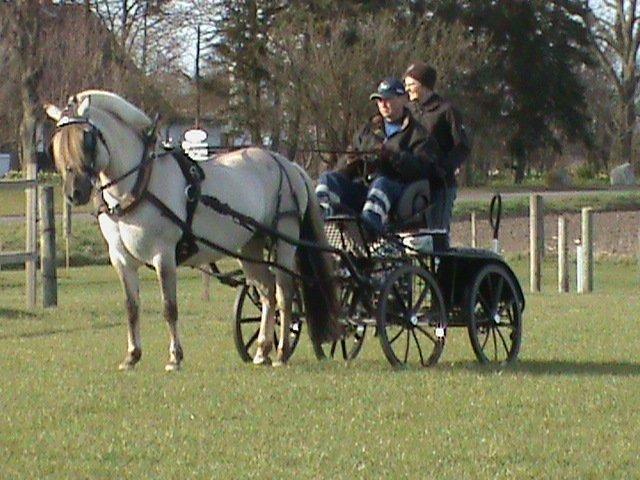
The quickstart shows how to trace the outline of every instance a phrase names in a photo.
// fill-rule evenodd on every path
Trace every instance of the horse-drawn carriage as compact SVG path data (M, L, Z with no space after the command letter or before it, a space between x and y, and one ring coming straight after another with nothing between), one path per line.
M242 273L216 274L222 282L239 287L235 308L235 339L241 358L263 364L268 363L271 346L277 345L277 363L285 363L297 345L303 324L308 325L317 357L338 356L348 360L357 356L367 331L373 329L388 360L395 366L417 361L424 366L434 364L441 355L449 326L467 326L476 356L483 362L507 362L516 358L520 345L524 297L515 275L499 256L488 251L450 248L446 233L427 230L419 223L425 206L424 185L412 185L403 195L397 213L396 230L375 240L368 239L355 215L339 216L327 219L324 232L311 180L304 170L281 155L259 148L246 148L197 164L180 152L161 148L155 134L156 124L145 113L114 93L90 90L74 95L63 110L51 105L46 110L57 125L50 145L57 169L63 174L64 190L70 203L88 203L95 187L105 202L98 221L109 248L110 259L120 278L125 294L128 332L127 353L119 368L132 369L141 358L138 269L145 264L155 269L160 283L164 316L169 329L169 359L166 370L179 370L184 356L179 336L175 270L179 264L191 266L212 265L224 255L240 259ZM274 341L274 317L281 324Z
M520 346L525 299L517 278L501 256L489 250L449 247L447 231L425 229L428 204L428 182L416 182L405 193L399 203L394 219L395 229L372 241L356 215L339 215L326 218L325 229L337 266L336 276L340 294L340 320L345 327L344 335L325 350L314 344L314 352L319 359L329 356L351 361L359 354L368 330L378 337L387 360L395 367L415 363L424 366L434 365L442 355L448 327L466 327L477 359L482 363L506 363L516 359ZM255 288L243 281L241 277L233 277L238 289L234 309L234 339L240 358L252 361L260 318L260 301ZM298 290L294 302L294 319L290 327L290 342L293 350L298 344L303 326L305 314ZM229 275L221 277L229 280Z

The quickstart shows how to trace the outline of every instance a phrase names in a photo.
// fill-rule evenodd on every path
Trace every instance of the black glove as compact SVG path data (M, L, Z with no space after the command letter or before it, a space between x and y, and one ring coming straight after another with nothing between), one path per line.
M396 167L396 153L389 149L383 144L380 149L379 158L379 171L382 175L393 178L397 178L399 174Z
M393 152L387 148L385 144L383 142L380 146L379 156L379 160L382 165L389 164L390 164L391 160L392 160Z

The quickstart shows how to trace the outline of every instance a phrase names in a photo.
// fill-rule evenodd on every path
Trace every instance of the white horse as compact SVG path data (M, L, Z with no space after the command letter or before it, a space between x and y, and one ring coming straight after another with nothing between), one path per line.
M286 363L289 353L289 330L293 284L292 273L298 266L303 283L303 297L312 341L317 343L332 340L337 334L335 293L330 261L308 243L295 246L291 239L300 239L326 245L321 216L309 177L301 168L278 154L257 148L250 148L218 156L200 164L205 177L185 191L190 184L173 153L158 154L154 146L154 123L145 113L113 93L89 89L72 97L65 111L52 105L46 105L47 114L58 123L50 145L57 170L62 174L66 198L73 204L87 204L95 185L101 192L111 212L98 215L99 225L108 244L110 260L118 274L124 289L128 322L128 350L120 369L132 369L142 355L139 321L139 266L148 265L155 269L160 285L165 319L168 324L170 336L168 371L179 369L184 356L177 325L176 276L176 246L185 232L192 249L184 264L194 266L212 263L226 253L239 253L247 281L256 285L261 296L262 313L255 364L270 364L276 308L280 310L281 324L275 364ZM203 204L204 197L232 208L230 213ZM189 222L188 205L194 197L200 199ZM275 267L263 263L265 247ZM199 186L202 196L194 196Z

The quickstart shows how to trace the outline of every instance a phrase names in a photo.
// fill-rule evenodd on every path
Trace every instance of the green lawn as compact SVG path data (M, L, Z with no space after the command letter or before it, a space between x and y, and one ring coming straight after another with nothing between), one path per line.
M199 273L182 269L179 291L185 363L179 374L164 373L168 335L161 319L158 290L152 272L143 270L142 299L143 360L135 372L122 373L115 370L127 347L120 288L113 271L105 266L61 271L58 309L24 311L23 272L0 272L0 461L3 478L573 478L631 478L637 475L640 431L640 335L638 327L640 272L634 263L596 265L596 291L593 295L554 294L553 265L546 265L544 294L528 294L520 362L503 371L477 366L465 330L451 330L441 363L429 370L395 371L386 363L376 338L368 337L360 357L349 365L314 360L306 334L287 369L268 369L242 364L234 350L230 322L234 291L220 286L209 304L200 299ZM526 290L526 263L514 264Z

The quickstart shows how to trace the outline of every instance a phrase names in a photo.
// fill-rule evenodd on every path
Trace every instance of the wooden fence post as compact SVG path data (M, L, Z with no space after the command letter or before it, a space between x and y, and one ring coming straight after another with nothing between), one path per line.
M210 275L208 267L205 268L207 268L206 272L204 269L201 273L202 283L203 287L202 296L202 300L208 302L210 299L210 281L211 275Z
M26 209L25 213L26 221L26 231L25 250L30 256L25 262L26 286L26 302L27 308L32 309L36 307L37 295L37 263L37 186L30 186L25 190L26 200ZM37 166L35 162L26 162L26 176L27 180L36 180L37 176Z
M57 305L57 287L56 264L55 233L54 198L54 190L52 186L40 186L40 225L41 233L40 242L43 307L51 307Z
M63 209L62 220L63 236L65 244L65 267L68 272L70 265L70 239L72 228L72 221L71 217L72 211L71 205L67 202L63 191L63 196L62 201Z
M544 221L543 200L541 195L531 193L530 198L530 290L535 293L541 291L541 265L542 253L544 246L544 230L543 232Z
M472 210L471 215L471 247L473 248L477 248L477 229L476 216L476 212Z
M582 208L582 230L581 243L583 248L584 276L584 293L593 292L594 282L594 267L593 262L594 258L593 253L593 208L589 207Z
M564 216L560 215L558 218L558 244L557 248L558 252L558 290L561 294L569 291L568 256L568 245L566 231L566 220Z

